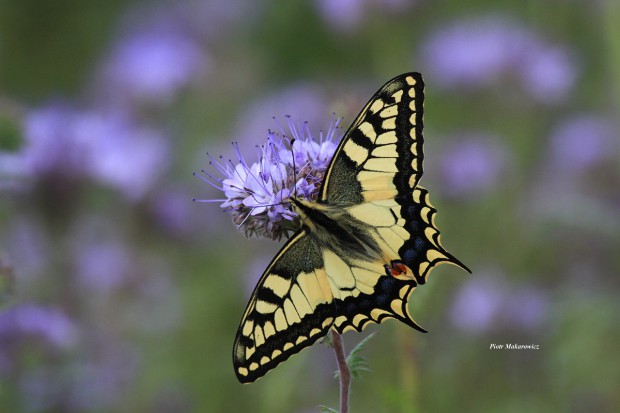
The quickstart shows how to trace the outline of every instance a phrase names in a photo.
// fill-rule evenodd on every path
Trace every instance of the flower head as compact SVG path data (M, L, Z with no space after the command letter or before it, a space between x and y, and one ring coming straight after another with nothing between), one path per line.
M196 200L200 202L222 202L220 207L231 215L233 222L248 236L264 237L278 240L300 226L297 214L291 209L290 200L291 196L308 200L316 200L326 170L336 148L335 140L339 140L342 134L338 126L341 119L333 119L327 133L320 133L318 141L313 138L307 123L297 124L287 116L288 135L283 126L278 123L279 132L269 131L266 144L257 147L259 161L249 164L241 153L237 142L233 144L237 157L237 162L216 159L209 155L211 164L224 178L219 178L204 170L195 175L224 193L225 198Z

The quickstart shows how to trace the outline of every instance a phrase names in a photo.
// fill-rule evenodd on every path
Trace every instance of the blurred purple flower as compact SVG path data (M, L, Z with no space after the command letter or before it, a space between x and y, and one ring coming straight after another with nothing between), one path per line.
M527 92L535 99L543 103L553 103L565 96L573 86L577 75L577 69L572 57L564 48L549 45L532 32L510 19L496 16L461 21L432 33L422 49L422 59L427 68L428 75L441 87L479 87L488 85L507 75L518 77Z
M168 103L179 90L191 82L193 78L204 71L208 62L207 58L200 46L193 38L183 32L181 22L165 22L133 32L121 39L111 52L103 70L104 88L103 92L118 95L127 95L132 98Z
M32 304L21 304L0 312L0 343L13 339L19 339L27 337L36 337L41 339L49 344L59 348L65 348L74 344L77 339L77 331L73 322L62 312L58 309L53 307L48 307Z
M98 342L96 347L97 351L92 354L87 358L81 360L73 366L68 382L70 393L64 395L72 411L109 411L118 404L119 400L123 399L136 376L140 362L140 355L133 347L126 343L107 339L103 337L97 337Z
M539 290L532 288L524 288L508 294L505 301L505 317L509 322L512 325L526 329L534 329L540 327L545 320L549 309L549 305L547 297Z
M522 206L523 214L537 219L532 224L540 226L542 220L543 227L550 225L599 234L614 243L620 230L620 222L617 205L616 175L614 172L620 158L620 143L617 126L612 118L596 114L577 114L563 120L551 131L545 158L541 164L540 178L535 182ZM558 236L552 231L547 233L548 237Z
M224 40L224 37L235 31L241 26L250 26L261 17L266 2L253 0L197 0L199 1L185 2L187 17L191 24L193 31L200 33L201 37L208 41L218 42ZM165 9L169 9L169 4L167 4Z
M512 329L517 328L528 330L536 329L542 325L547 317L549 305L546 295L539 289L527 286L513 287L507 282L505 276L495 272L491 274L483 275L465 283L456 294L451 310L451 319L455 326L469 332L480 333L495 328L507 327Z
M481 276L466 282L461 288L453 302L451 310L451 318L454 325L466 331L475 333L487 330L498 320L504 298L503 293L496 280L487 276Z
M315 3L319 13L324 20L334 29L338 31L350 31L357 28L368 13L369 9L373 6L381 12L393 12L400 11L412 3L408 0L316 0Z
M552 131L550 139L551 162L553 166L558 167L565 173L578 173L593 165L616 154L619 148L618 133L613 122L601 116L593 115L579 115L567 119L561 123Z
M232 136L241 137L241 147L251 147L264 142L264 135L255 131L264 131L273 127L273 116L281 111L282 107L288 108L286 114L293 119L305 120L309 125L320 125L324 123L325 117L325 108L330 106L325 95L314 84L298 84L254 102L238 117L241 121ZM313 135L319 131L313 130Z
M85 135L77 133L78 123L78 113L67 105L60 103L53 103L47 106L32 111L25 116L23 125L25 141L23 156L26 170L37 176L42 176L51 174L70 177L85 175L91 160L90 140Z
M99 182L119 190L125 197L131 200L137 200L144 196L155 184L168 165L168 145L163 135L153 129L136 125L128 118L116 115L94 114L92 119L90 119L92 128L101 127L99 136L93 136L92 155L93 162L90 166L90 172L93 178Z
M259 147L259 161L249 165L241 154L238 145L234 144L237 155L237 163L219 161L211 157L210 163L224 178L218 178L203 170L200 178L224 193L225 199L215 200L199 200L203 202L223 202L220 207L230 213L234 222L248 237L252 236L265 237L278 240L298 227L297 216L290 207L289 200L292 194L304 199L315 200L327 166L336 148L335 140L339 140L342 133L338 125L340 120L334 118L326 134L321 133L318 140L314 140L307 124L297 125L288 117L288 135L280 125L280 133L268 132L268 143ZM295 142L291 148L291 139Z
M353 29L359 24L363 17L362 0L317 0L316 3L320 14L334 29L346 31Z
M7 191L19 191L24 189L23 187L24 179L28 174L22 154L14 152L7 152L0 150L0 193Z
M542 103L556 103L566 96L576 82L577 72L573 59L566 49L535 43L527 52L525 57L526 61L521 62L520 74L523 86L533 98Z
M78 111L63 105L54 104L29 112L24 121L24 131L26 143L22 151L22 158L25 165L25 169L37 177L50 176L59 176L66 179L80 179L89 178L117 189L131 200L139 199L150 189L167 165L167 145L163 136L157 132L148 128L136 125L127 115L114 111Z
M189 205L188 200L191 199L185 192L178 189L170 189L159 191L152 200L150 210L155 221L161 228L173 235L181 236L190 233L195 226L197 220L194 220L192 214L193 209Z
M87 294L97 293L106 295L117 289L126 278L130 270L131 261L127 251L127 247L117 242L100 242L96 243L92 242L86 243L81 243L75 256L76 264L76 276L81 287L86 289Z
M440 162L441 174L443 181L443 188L450 196L458 196L473 197L491 190L499 183L508 158L506 149L499 144L499 139L481 135L471 135L460 138L458 142L447 148L441 156Z
M422 54L428 66L428 73L441 85L446 87L462 85L460 84L479 86L491 82L503 72L515 65L530 41L530 34L510 20L492 17L466 21L458 22L447 28L438 30L432 34L425 44Z

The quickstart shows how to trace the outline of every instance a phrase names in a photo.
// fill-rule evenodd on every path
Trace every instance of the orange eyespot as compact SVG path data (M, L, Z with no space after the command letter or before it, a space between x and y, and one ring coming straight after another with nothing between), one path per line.
M392 260L390 264L385 264L384 266L387 275L391 275L392 276L397 277L401 275L406 274L408 269L406 265L401 261L397 260Z
M394 275L398 275L403 274L407 272L407 268L406 265L401 262L393 262L392 265L393 267L397 272L398 273Z

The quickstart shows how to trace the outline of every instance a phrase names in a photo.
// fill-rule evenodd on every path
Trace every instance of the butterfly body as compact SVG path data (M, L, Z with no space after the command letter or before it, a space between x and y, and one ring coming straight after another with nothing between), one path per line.
M371 261L382 258L382 251L373 235L374 227L355 218L340 206L291 198L294 210L300 217L302 224L302 230L318 244L323 248L329 249L340 256L346 256L352 259L367 260Z
M344 135L326 171L317 202L291 197L292 208L300 217L301 227L288 241L268 266L251 297L238 330L233 351L233 360L237 377L242 382L252 382L292 355L314 343L333 329L340 333L350 330L361 331L368 325L393 318L424 332L412 319L407 304L410 295L417 286L425 283L431 269L439 263L450 263L468 269L441 246L438 230L434 222L436 211L431 205L427 190L418 185L422 172L423 148L423 82L420 73L407 73L390 80L369 101Z

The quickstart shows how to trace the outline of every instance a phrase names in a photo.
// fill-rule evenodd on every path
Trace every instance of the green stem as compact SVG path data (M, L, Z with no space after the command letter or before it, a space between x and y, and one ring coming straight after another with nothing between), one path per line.
M340 389L340 404L339 413L348 413L349 409L349 394L351 378L351 374L348 365L347 366L345 351L343 341L340 334L333 330L331 332L333 346L336 356L339 371Z

